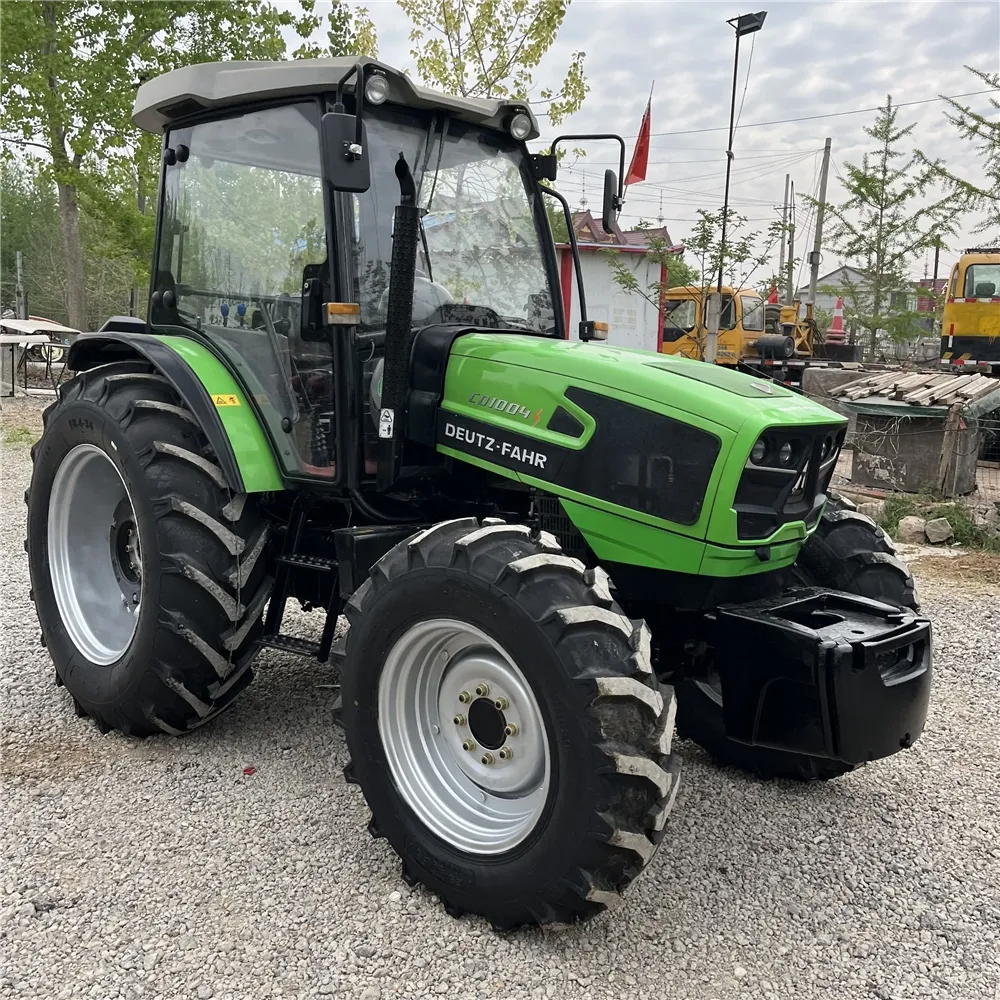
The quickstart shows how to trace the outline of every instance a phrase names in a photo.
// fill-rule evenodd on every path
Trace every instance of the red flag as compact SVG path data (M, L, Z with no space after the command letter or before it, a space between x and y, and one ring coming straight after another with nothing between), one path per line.
M644 181L646 176L650 143L651 115L651 95L643 116L632 160L624 181L625 186L634 183Z

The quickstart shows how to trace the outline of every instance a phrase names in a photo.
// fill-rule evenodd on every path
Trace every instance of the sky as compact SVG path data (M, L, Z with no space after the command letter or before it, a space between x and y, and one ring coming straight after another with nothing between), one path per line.
M674 242L683 242L698 209L717 210L722 205L735 37L726 19L763 8L768 14L762 31L742 40L736 107L741 110L736 134L730 203L750 220L747 230L763 229L780 215L786 173L790 173L798 195L814 194L825 137L833 139L828 201L836 203L845 198L838 175L846 162L858 163L871 142L862 129L875 121L873 111L754 128L755 123L875 108L891 93L895 103L926 102L901 109L900 123L915 123L912 142L930 156L944 158L954 171L973 180L983 176L977 155L945 119L939 94L956 95L983 89L963 64L994 72L1000 70L1000 2L773 2L665 2L661 0L573 0L556 41L536 73L536 87L558 86L573 51L583 50L590 91L580 111L559 127L564 132L616 132L627 137L629 157L650 90L653 85L651 149L646 183L630 186L621 222L628 228L641 218L655 223L662 213ZM593 144L584 160L560 172L558 186L576 207L585 196L591 209L599 214L603 169L618 164L609 145ZM366 5L379 33L379 59L401 68L413 68L408 20L392 0L368 0ZM977 243L967 218L951 250L942 251L940 272L943 277L962 248ZM805 240L812 246L812 217L803 197L797 208L797 258ZM921 256L912 263L911 274L920 278L934 262ZM989 112L988 95L964 99L973 109ZM823 255L821 275L841 262L829 249ZM545 118L540 118L543 138L553 138ZM807 280L807 264L797 277Z

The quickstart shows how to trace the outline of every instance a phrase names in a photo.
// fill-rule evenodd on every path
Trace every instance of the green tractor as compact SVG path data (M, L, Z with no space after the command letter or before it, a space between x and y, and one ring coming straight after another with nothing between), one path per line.
M612 905L662 844L679 783L674 728L720 761L758 774L805 779L833 777L909 746L924 728L931 674L931 625L916 613L912 578L882 531L826 491L846 432L843 418L778 384L697 362L608 346L587 312L577 256L581 325L570 339L544 199L555 198L556 156L528 153L538 126L527 104L440 95L373 59L202 64L170 72L139 87L133 121L163 137L162 175L148 322L119 320L74 342L67 362L75 374L46 413L27 500L29 571L44 643L79 715L132 736L183 735L212 720L251 683L253 656L264 646L335 664L342 689L335 714L347 737L347 779L360 785L373 814L369 828L401 856L405 880L426 884L453 914L477 912L498 928L584 919ZM315 641L281 630L288 601L323 612ZM620 173L606 174L604 217L621 208Z

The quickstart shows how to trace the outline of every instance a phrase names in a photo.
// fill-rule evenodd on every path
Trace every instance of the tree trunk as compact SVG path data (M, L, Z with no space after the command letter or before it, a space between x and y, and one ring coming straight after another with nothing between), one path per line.
M85 332L88 327L83 257L79 223L79 209L76 186L57 179L60 219L62 232L66 274L66 306L69 325L74 328Z

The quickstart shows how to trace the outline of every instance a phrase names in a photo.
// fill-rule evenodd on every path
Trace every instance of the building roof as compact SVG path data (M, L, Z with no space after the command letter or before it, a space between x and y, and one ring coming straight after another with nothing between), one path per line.
M170 71L142 84L136 95L132 116L133 123L147 132L161 133L175 121L204 111L219 110L269 100L279 100L333 91L343 76L356 65L377 67L390 82L388 103L420 108L449 110L460 119L490 127L504 128L509 117L517 111L525 111L531 119L532 130L527 139L539 137L537 121L526 103L508 99L492 100L449 95L418 85L397 69L366 56L282 61L233 61L195 64ZM353 78L344 88L350 93L354 88Z
M613 232L609 234L604 229L601 221L588 210L581 210L573 213L574 229L581 244L603 244L622 247L647 248L650 236L662 237L671 251L679 253L683 250L683 246L673 246L666 226L653 229L623 230L615 223Z

